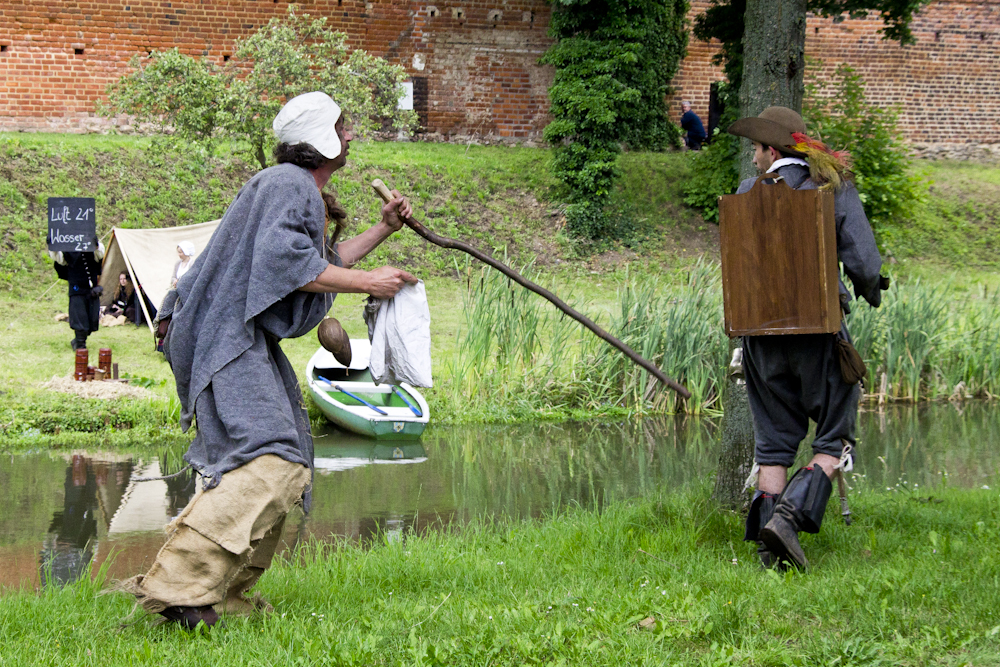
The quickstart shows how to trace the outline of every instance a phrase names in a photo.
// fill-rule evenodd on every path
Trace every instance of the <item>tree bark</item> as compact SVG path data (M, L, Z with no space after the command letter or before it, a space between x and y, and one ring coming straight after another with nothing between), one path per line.
M804 89L804 52L806 17L806 0L748 0L745 13L743 42L744 65L740 99L742 117L756 116L769 106L785 106L801 112ZM757 175L752 163L753 151L749 140L743 137L741 144L740 178Z
M744 489L744 483L752 468L754 453L754 435L745 382L741 368L739 373L730 373L728 380L727 394L723 404L724 413L723 417L719 459L713 496L720 505L732 510L745 511L748 507L749 498ZM733 339L730 344L730 354L741 345L740 339Z
M744 65L740 95L741 117L756 116L768 106L785 106L801 112L804 84L804 53L806 14L806 0L747 0L743 41ZM752 465L754 454L754 437L745 384L741 374L730 376L723 420L719 464L713 496L723 506L738 510L746 510L749 498L742 487ZM741 138L740 178L744 179L758 174L752 163L753 149L750 140ZM740 345L738 338L731 345L731 350Z

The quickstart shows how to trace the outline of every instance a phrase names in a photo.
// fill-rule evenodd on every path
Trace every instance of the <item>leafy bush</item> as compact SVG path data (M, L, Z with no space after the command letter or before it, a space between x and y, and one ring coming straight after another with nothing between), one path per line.
M679 131L668 119L664 98L685 51L687 37L684 22L688 0L597 0L590 2L558 0L554 4L549 34L558 40L542 58L542 62L554 65L557 70L549 94L554 120L545 128L544 139L554 146L553 172L568 188L572 203L567 211L567 229L576 234L606 233L615 226L596 221L603 215L615 180L620 176L616 163L622 144L635 148L659 150L678 142Z
M811 136L824 142L832 149L849 151L853 159L852 173L867 215L881 243L886 226L912 218L916 204L923 199L926 188L920 178L912 175L909 153L897 129L897 113L893 110L882 109L866 101L863 78L848 66L840 66L832 83L814 83L807 86L803 114ZM701 210L707 220L718 221L718 196L734 193L738 185L738 139L720 132L708 148L692 156L691 175L685 189L685 202ZM727 127L732 120L721 123L719 127Z
M407 76L404 68L360 50L349 51L344 34L327 29L325 20L296 15L292 4L284 20L274 19L249 38L237 41L234 56L222 68L206 59L197 60L174 50L152 52L147 58L134 57L130 64L135 70L108 87L109 104L100 111L107 115L122 113L134 115L139 122L150 122L185 139L207 142L222 136L250 143L250 154L263 168L267 166L266 149L273 140L270 123L287 99L312 90L326 91L339 102L353 122L354 133L363 135L382 128L407 130L415 123L415 113L396 108L402 93L401 83Z
M888 224L912 219L916 204L925 197L926 187L920 178L911 174L909 152L897 129L897 110L883 109L867 102L863 78L849 66L841 64L832 83L817 82L807 86L803 115L811 134L835 150L848 150L852 156L854 179L867 215L878 238Z
M627 247L636 247L644 236L648 226L639 217L634 206L622 201L612 201L603 208L588 202L567 207L566 230L571 236L589 240L593 249L605 247L612 240L619 242Z
M727 133L726 129L739 118L739 86L721 81L718 85L718 96L724 110L709 143L700 150L688 153L691 171L683 187L685 204L700 210L705 220L711 222L718 222L718 199L721 195L734 193L739 185L739 161L740 139ZM732 76L741 76L741 71L735 75L736 62L741 66L742 56L737 54L726 60L726 70ZM710 9L700 20L712 13ZM701 27L700 22L696 29L696 35Z
M702 211L703 216L707 221L718 222L718 196L734 193L739 184L738 157L740 142L738 138L717 128L712 142L699 151L691 152L691 172L684 188L684 202Z

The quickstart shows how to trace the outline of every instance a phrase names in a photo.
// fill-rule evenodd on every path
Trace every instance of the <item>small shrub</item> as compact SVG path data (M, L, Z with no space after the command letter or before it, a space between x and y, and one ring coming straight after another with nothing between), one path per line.
M638 246L645 236L648 226L645 221L640 219L634 207L622 202L614 202L604 207L588 202L569 205L566 211L566 230L569 235L591 241L590 248L594 250L605 247L612 242L616 241L627 247L633 248Z
M700 210L707 221L718 222L718 197L735 192L739 184L738 163L739 139L717 128L712 142L701 150L691 154L691 174L684 187L684 203Z
M848 150L852 156L854 180L870 222L880 242L886 226L912 219L916 204L925 198L926 186L919 177L912 175L909 151L897 128L898 110L877 107L866 99L864 80L850 66L842 65L837 68L834 80L830 83L819 82L807 86L803 115L811 134L835 150Z
M690 152L690 175L684 184L684 202L688 205L700 210L705 220L718 223L718 198L723 195L734 193L739 185L739 161L740 139L727 133L726 129L739 118L739 103L738 86L723 82L718 87L719 98L722 102L724 110L709 144L700 151Z

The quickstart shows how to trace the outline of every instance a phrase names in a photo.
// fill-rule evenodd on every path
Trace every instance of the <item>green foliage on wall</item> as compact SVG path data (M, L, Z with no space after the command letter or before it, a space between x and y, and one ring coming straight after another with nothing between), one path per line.
M556 66L556 74L549 92L553 121L545 128L544 137L554 148L553 172L568 188L567 230L573 235L596 240L621 225L602 223L616 178L620 175L616 162L623 145L634 149L661 150L678 141L679 131L668 119L665 98L686 49L687 37L684 19L688 6L687 0L554 0L550 34L558 40L542 58L542 62Z
M107 115L122 113L133 114L138 122L154 123L160 130L171 130L181 139L209 142L224 136L249 145L250 156L263 168L267 166L266 151L274 141L270 125L286 99L315 90L325 91L339 103L353 124L355 134L364 135L379 129L407 130L416 122L415 113L397 109L402 92L401 82L408 77L404 68L347 46L346 35L326 28L326 18L312 19L307 15L298 16L291 5L285 18L274 19L250 37L237 41L233 57L221 67L206 59L196 59L173 50L151 52L147 58L134 57L130 64L135 70L108 87L109 104L100 110Z

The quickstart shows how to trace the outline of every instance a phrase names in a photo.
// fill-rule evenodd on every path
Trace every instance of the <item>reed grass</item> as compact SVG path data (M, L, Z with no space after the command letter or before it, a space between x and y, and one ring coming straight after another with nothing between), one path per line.
M466 278L463 299L466 317L453 362L444 365L442 399L449 403L448 411L500 421L528 414L534 417L571 414L575 411L629 413L718 413L726 386L728 347L723 330L721 283L717 264L701 260L677 278L626 276L618 290L616 306L608 313L588 313L603 327L687 387L693 396L688 401L667 390L619 352L540 299L494 271L467 263L458 270ZM845 322L869 370L865 383L866 398L880 402L988 398L1000 394L1000 289L983 288L960 300L947 281L933 284L917 279L907 283L893 282L878 310L856 300ZM541 280L529 264L521 269L537 282ZM586 314L588 303L575 305Z
M882 308L873 309L858 303L846 320L858 349L868 366L867 391L871 398L881 401L912 401L942 399L993 398L1000 390L1000 292L983 288L959 301L946 282L933 285L917 280L905 285L894 284L884 293Z
M463 297L466 320L454 359L445 368L446 397L455 404L464 404L468 410L485 409L485 405L502 406L511 414L532 410L543 413L582 411L659 412L699 413L717 408L722 388L727 344L721 328L721 295L717 268L700 260L676 284L656 279L634 280L628 276L618 292L617 310L604 317L591 313L593 320L689 388L693 398L684 401L648 377L647 373L567 316L494 271L466 264L459 269L467 281ZM536 281L541 280L529 264L520 271ZM587 304L575 304L577 310L587 311Z

